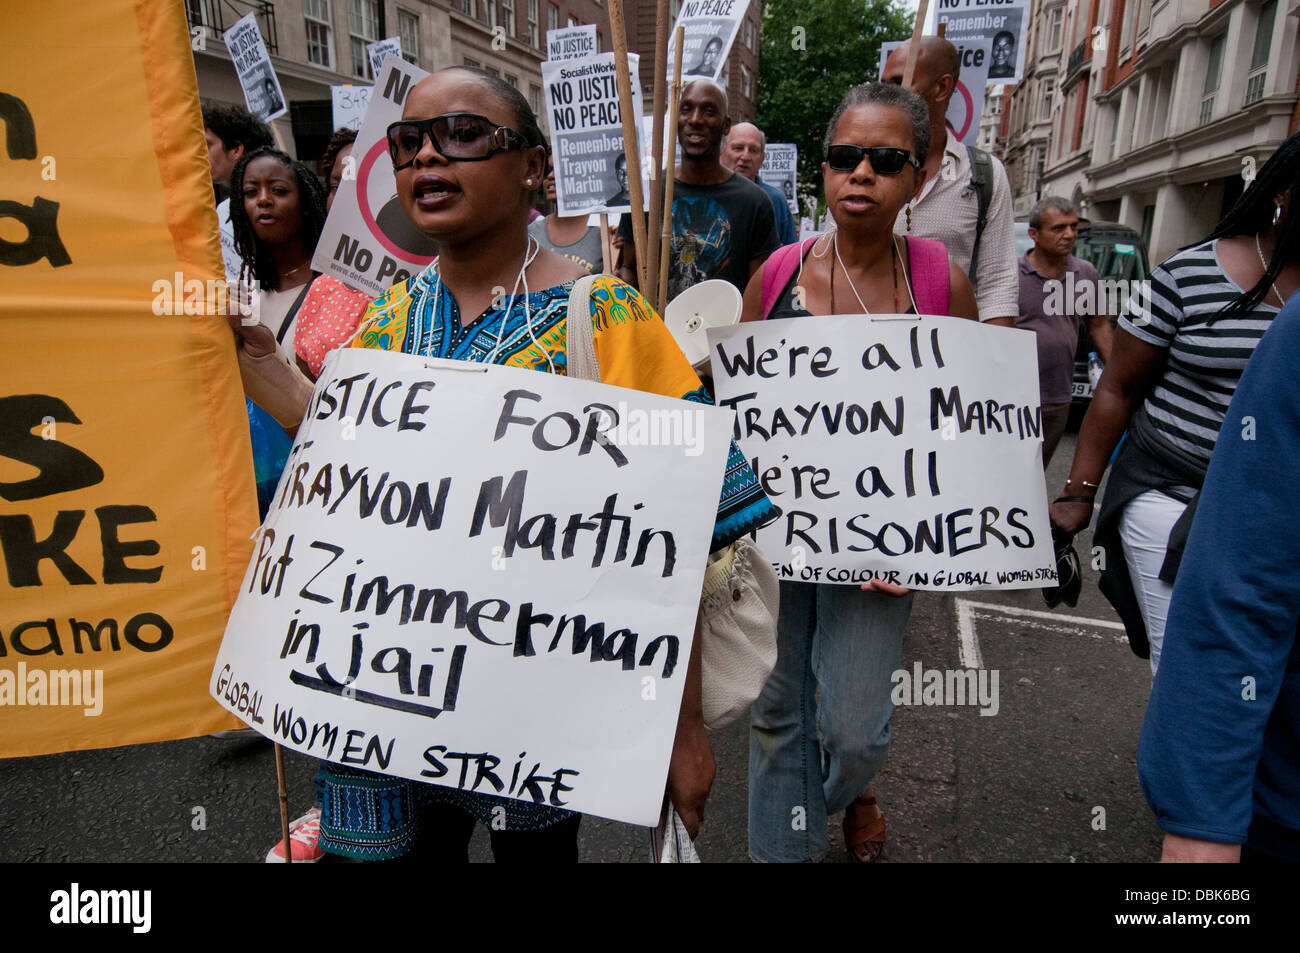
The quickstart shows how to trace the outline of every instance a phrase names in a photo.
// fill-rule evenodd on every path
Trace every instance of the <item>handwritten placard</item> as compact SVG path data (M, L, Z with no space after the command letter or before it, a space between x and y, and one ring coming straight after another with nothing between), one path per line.
M782 516L758 532L758 546L777 564L782 579L857 585L875 578L916 589L947 590L1043 587L1056 581L1043 472L1036 349L1033 334L948 317L812 316L708 330L714 382L720 405L736 409L736 438Z
M261 529L209 685L214 698L280 744L331 761L474 792L548 804L647 826L658 818L731 430L731 415L717 408L548 374L360 349L341 349L328 358L266 522Z

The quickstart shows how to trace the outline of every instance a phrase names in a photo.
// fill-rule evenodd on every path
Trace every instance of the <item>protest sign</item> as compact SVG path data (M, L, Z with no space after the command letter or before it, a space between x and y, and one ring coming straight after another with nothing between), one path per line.
M1031 0L948 0L937 0L929 9L925 30L928 35L937 33L937 22L946 24L945 38L956 44L983 40L989 43L988 84L997 85L1018 82L1023 78L1026 43Z
M797 145L792 143L768 143L765 148L765 157L759 171L759 179L766 184L778 188L782 191L792 215L797 218L800 214L797 196Z
M559 216L577 215L593 211L626 212L630 210L626 153L615 78L615 54L611 52L584 59L542 63L542 76L546 91ZM633 112L641 117L642 99L639 84L632 84ZM628 53L629 75L638 76L639 56ZM643 184L648 181L649 163L641 162ZM648 198L648 188L642 192Z
M749 0L683 0L669 42L667 59L670 76L675 55L676 27L683 27L682 75L684 83L696 78L707 78L718 81L725 66L728 55L749 4Z
M1041 427L1035 337L1029 332L992 328L958 318L879 316L804 317L707 331L718 404L737 410L736 437L781 517L757 532L758 547L778 565L781 579L858 584L877 578L915 589L943 591L991 588L1035 588L1054 584L1055 572L1041 454Z
M972 147L978 145L978 136L991 56L991 41L979 38L952 41L957 49L960 63L958 80L945 116L951 134L964 144ZM886 62L892 51L902 45L904 41L882 42L880 58L880 77L883 78Z
M546 35L547 47L547 60L556 61L588 58L599 54L597 28L595 24L588 24L549 30Z
M230 328L220 309L225 295L211 180L184 6L106 0L93 4L53 0L9 8L0 45L6 70L7 161L0 163L6 241L0 242L0 710L0 758L145 743L193 736L239 725L207 696L207 680L258 522L248 424ZM68 79L84 73L91 62L113 108L87 108L85 87Z
M377 77L381 73L384 60L390 54L400 58L402 54L400 37L391 37L366 45L366 51L371 67L372 75Z
M647 826L658 819L729 441L731 415L715 407L521 369L423 358L387 351L340 349L328 358L246 575L209 684L212 695L280 744L332 761L469 791L534 801Z
M333 125L334 130L345 128L356 130L360 128L374 86L364 85L335 85L330 87L332 99Z
M249 13L237 21L224 35L224 40L236 70L249 112L263 122L268 122L288 112L283 94L253 13Z
M331 274L355 289L377 295L423 269L437 253L436 244L414 228L405 213L396 194L396 182L387 148L386 126L401 118L403 103L411 87L429 74L397 57L389 57L375 84L352 153L356 166L345 170L312 259L312 270Z

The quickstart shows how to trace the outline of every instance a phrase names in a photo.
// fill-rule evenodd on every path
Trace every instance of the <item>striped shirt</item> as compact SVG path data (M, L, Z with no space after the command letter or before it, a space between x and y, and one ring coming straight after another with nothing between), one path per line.
M1179 252L1152 271L1149 296L1134 292L1119 322L1122 329L1145 343L1169 351L1162 376L1144 402L1143 410L1160 436L1207 465L1237 384L1260 338L1266 332L1279 309L1262 302L1244 317L1214 317L1243 291L1227 277L1217 254L1217 239Z

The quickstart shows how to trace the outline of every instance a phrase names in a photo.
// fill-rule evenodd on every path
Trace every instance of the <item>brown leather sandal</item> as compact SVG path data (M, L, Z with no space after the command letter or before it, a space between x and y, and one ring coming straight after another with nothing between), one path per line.
M886 822L882 813L868 819L863 818L861 809L874 807L877 803L872 787L869 785L864 793L854 800L845 811L843 826L846 848L851 859L858 863L872 863L878 859L886 842Z

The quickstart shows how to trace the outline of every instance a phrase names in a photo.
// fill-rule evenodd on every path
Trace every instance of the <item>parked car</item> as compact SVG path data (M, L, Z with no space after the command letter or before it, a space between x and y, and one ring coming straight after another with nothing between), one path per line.
M1108 286L1114 288L1128 288L1133 282L1146 280L1149 276L1149 265L1146 248L1140 234L1128 226L1110 222L1090 222L1083 220L1073 254L1093 264L1102 280L1129 284ZM1093 389L1088 372L1089 355L1094 349L1086 323L1081 321L1072 386L1072 401L1076 413L1081 414L1090 402ZM1034 244L1028 233L1028 222L1015 222L1016 255L1023 256ZM1121 295L1118 304L1120 311L1126 305L1127 295ZM1112 326L1118 321L1118 312L1110 315Z

